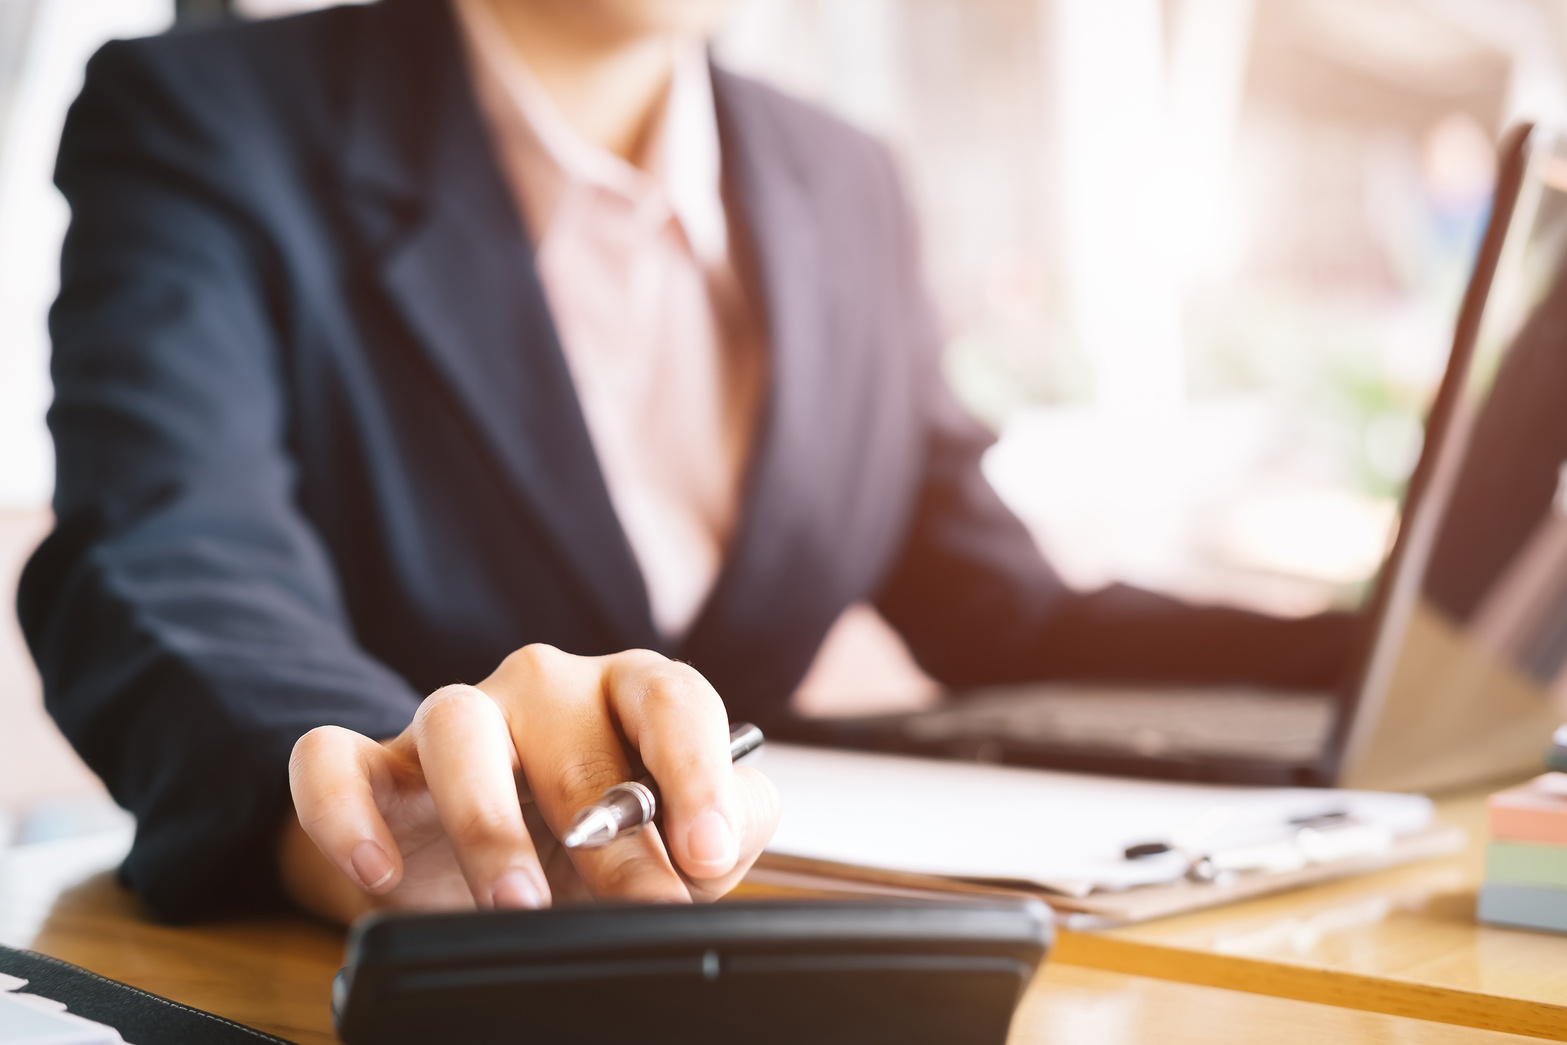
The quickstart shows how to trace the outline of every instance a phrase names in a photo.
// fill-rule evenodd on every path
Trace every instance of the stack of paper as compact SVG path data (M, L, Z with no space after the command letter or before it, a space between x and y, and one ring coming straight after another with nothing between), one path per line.
M1548 773L1524 785L1494 794L1488 802L1488 823L1492 840L1487 849L1486 876L1480 892L1477 915L1482 922L1567 933L1567 773Z
M1188 867L1186 856L1176 850L1145 859L1127 859L1129 846L1172 841L1206 823L1201 846L1220 849L1262 837L1277 838L1299 832L1293 825L1328 815L1378 827L1387 843L1425 830L1432 824L1432 804L1422 796L1321 789L1222 786L1123 779L1000 766L769 744L758 765L779 788L785 813L768 853L835 864L950 878L1023 883L1071 898L1184 882Z

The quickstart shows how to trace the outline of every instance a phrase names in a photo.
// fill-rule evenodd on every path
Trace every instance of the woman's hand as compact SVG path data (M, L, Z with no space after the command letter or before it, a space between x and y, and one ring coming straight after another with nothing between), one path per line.
M346 923L370 908L544 907L554 899L598 896L651 901L712 900L732 888L755 860L776 828L780 811L776 791L762 774L730 763L727 714L717 693L695 669L644 650L588 659L536 644L514 653L479 686L449 685L426 698L405 733L384 743L338 727L319 727L299 739L290 761L290 780L297 818L289 818L280 847L282 881L293 899L315 913ZM662 832L648 828L595 850L566 851L557 842L579 810L597 800L609 785L633 778L627 746L658 782L664 801Z

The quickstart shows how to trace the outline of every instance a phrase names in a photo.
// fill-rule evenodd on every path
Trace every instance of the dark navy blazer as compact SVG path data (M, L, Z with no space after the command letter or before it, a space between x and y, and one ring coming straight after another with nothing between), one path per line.
M447 682L480 680L513 648L540 641L583 655L647 646L692 662L716 687L737 719L777 717L837 614L854 600L872 599L936 677L957 684L1048 676L1228 678L1315 684L1339 672L1342 621L1295 627L1232 611L1196 611L1126 588L1081 597L1065 588L981 477L977 461L989 438L942 390L932 310L920 285L913 234L889 155L861 133L756 83L714 70L727 182L767 326L769 390L735 535L713 592L686 638L671 647L654 630L642 578L609 501L520 222L474 105L448 6L441 0L391 0L281 20L108 45L93 59L61 144L56 180L73 209L52 326L58 526L27 567L18 602L52 715L139 825L123 874L165 918L206 917L277 901L272 848L287 803L286 760L298 735L329 722L383 738L404 729L422 695Z

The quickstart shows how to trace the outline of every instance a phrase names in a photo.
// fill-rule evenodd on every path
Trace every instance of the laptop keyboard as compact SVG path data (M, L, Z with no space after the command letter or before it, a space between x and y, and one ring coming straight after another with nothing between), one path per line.
M918 741L989 739L1057 748L1074 748L1147 757L1221 757L1298 763L1315 760L1325 748L1334 724L1337 699L1332 693L1285 693L1250 690L1117 689L1058 686L1031 686L983 690L933 710L908 716L901 724L906 735Z

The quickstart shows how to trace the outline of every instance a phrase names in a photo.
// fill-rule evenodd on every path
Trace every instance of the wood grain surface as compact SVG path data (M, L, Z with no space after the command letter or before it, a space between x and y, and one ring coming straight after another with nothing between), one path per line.
M1469 843L1462 854L1237 904L1099 933L1062 933L1056 959L1065 963L1398 1015L1414 1015L1465 1026L1567 1040L1567 936L1479 925L1474 916L1475 893L1483 874L1483 790L1439 802L1439 816L1469 830Z
M183 1003L210 1011L304 1045L335 1043L329 1015L330 981L343 956L342 931L301 918L176 928L149 922L136 899L118 886L110 873L100 873L61 893L31 944L36 950ZM1346 1045L1501 1045L1528 1041L1519 1036L1348 1008L1145 977L1054 962L1046 966L1022 1000L1010 1041L1014 1045L1145 1045L1149 1043L1223 1045L1342 1043Z

